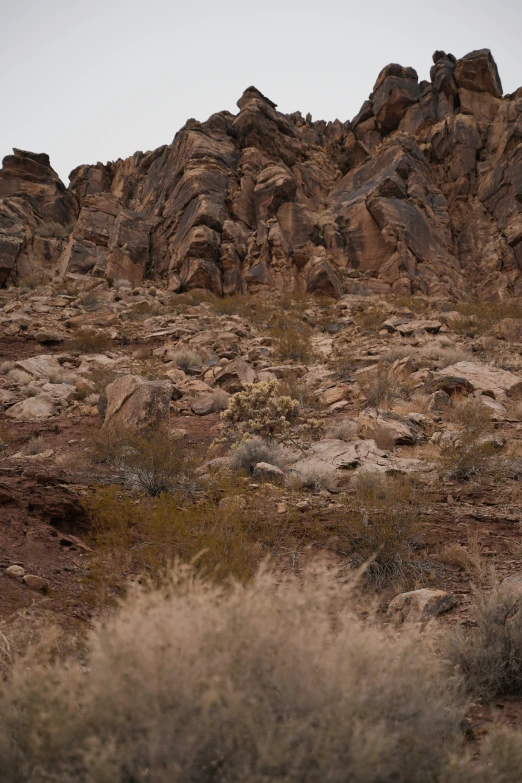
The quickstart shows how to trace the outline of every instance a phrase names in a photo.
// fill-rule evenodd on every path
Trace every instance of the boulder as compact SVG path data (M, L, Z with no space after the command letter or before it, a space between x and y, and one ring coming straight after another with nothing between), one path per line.
M359 417L359 432L362 437L374 439L376 443L384 446L397 445L416 445L426 440L426 435L420 426L413 421L403 417L393 412L371 408L363 411Z
M413 591L400 594L391 601L388 607L388 614L395 624L400 624L405 621L412 622L426 621L452 609L456 604L456 598L452 593L441 590L422 588Z
M255 371L247 362L239 358L237 358L231 361L216 374L213 381L213 386L219 387L230 394L236 393L242 390L245 384L249 384L254 383L257 379L257 375Z
M264 462L260 462L255 465L252 475L252 478L256 481L265 482L275 484L280 484L284 483L285 475L283 471L277 466Z
M105 388L106 406L103 427L113 426L143 431L149 429L154 429L161 425L168 423L170 402L172 393L172 384L168 381L147 381L140 376L128 375L122 375Z
M25 420L45 418L53 414L55 409L54 399L49 394L41 394L34 397L30 397L14 405L7 410L5 416L18 420Z
M426 471L432 468L429 464L420 460L396 458L388 456L385 451L377 447L375 441L371 439L347 441L335 439L325 439L312 444L308 451L290 466L290 472L303 476L314 471L322 472L329 471L333 477L345 474L354 475L360 470L376 471L381 473L392 472Z

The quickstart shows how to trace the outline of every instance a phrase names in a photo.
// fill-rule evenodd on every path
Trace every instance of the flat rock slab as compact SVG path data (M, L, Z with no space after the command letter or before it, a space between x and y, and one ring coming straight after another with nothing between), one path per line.
M15 368L20 369L27 373L36 379L47 379L54 374L61 372L62 368L55 356L49 355L41 355L18 361L15 364Z
M348 471L367 470L381 472L399 472L403 473L419 471L424 471L432 467L427 463L419 460L394 458L387 455L385 451L378 448L374 440L369 439L363 440L344 441L335 439L325 439L313 444L306 455L292 464L290 470L299 475L304 475L315 468L322 471L329 469L333 475Z
M522 379L513 373L484 364L463 361L447 367L435 374L435 381L442 381L441 389L445 379L462 379L465 385L472 391L479 391L496 399L502 400L508 397L517 397L522 396Z
M26 420L44 418L50 415L54 412L54 402L52 397L47 394L42 394L37 396L28 398L14 405L6 411L6 416L17 420Z

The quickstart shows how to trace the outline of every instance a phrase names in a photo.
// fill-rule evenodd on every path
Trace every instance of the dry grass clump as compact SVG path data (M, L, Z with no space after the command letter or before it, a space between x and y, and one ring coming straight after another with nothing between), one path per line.
M74 223L66 226L56 222L41 223L35 230L35 235L45 238L53 238L62 239L70 235L74 228Z
M397 400L404 396L408 391L405 378L400 374L383 365L379 365L375 371L360 379L358 382L361 389L366 398L367 404L372 407L383 408L388 408Z
M450 752L459 750L459 708L454 688L434 659L427 634L389 635L371 624L364 625L350 611L348 590L332 577L321 574L300 584L261 573L247 586L213 587L189 570L178 568L160 591L135 587L116 613L97 623L86 639L84 661L74 657L29 665L23 659L5 679L0 697L0 765L5 783L42 780L82 783L108 781L217 781L231 783L315 783L319 781L426 783L444 779Z
M15 364L14 361L8 360L6 361L0 362L0 375L7 375L9 372L13 370Z
M23 370L19 369L15 367L15 368L8 370L7 375L7 379L11 382L18 385L26 385L32 381L33 379L31 375Z
M493 575L489 589L485 588L475 588L473 594L472 615L477 626L469 629L459 628L449 637L447 650L450 660L458 667L468 689L472 694L488 699L503 695L516 696L522 694L522 592L519 585L514 585L510 588L499 584Z
M356 421L347 419L332 426L327 430L326 435L327 438L342 440L348 442L354 440L357 436L358 427Z
M458 480L465 480L480 473L492 465L492 461L499 449L492 436L493 426L489 409L478 398L460 399L455 400L448 413L448 420L456 426L458 433L455 440L449 440L441 445L440 454L442 466L449 476Z
M288 397L280 395L278 391L278 381L273 381L254 384L246 384L243 390L231 396L226 410L221 413L221 440L234 443L256 436L282 441L290 437L292 423L296 418L299 407L299 402Z
M91 564L91 581L86 586L91 593L109 593L99 596L104 602L112 594L121 594L125 587L125 578L146 576L161 585L165 570L176 560L186 563L195 563L197 567L218 581L232 577L239 580L247 580L253 575L259 559L259 545L255 546L257 526L252 521L252 515L240 505L231 504L224 515L219 506L220 499L236 492L232 486L220 479L222 485L211 486L208 492L200 492L196 502L184 493L164 494L159 497L144 497L138 502L128 496L122 487L100 487L86 498L84 502L90 522L91 537L90 542L97 556Z
M259 437L255 437L243 441L234 448L231 453L230 465L234 471L252 474L255 467L259 462L263 462L271 464L283 469L289 459L288 451L278 443Z
M367 572L370 579L381 585L387 581L404 580L411 576L419 567L413 554L420 538L420 526L419 521L422 496L412 478L404 475L391 476L365 470L357 475L355 486L355 496L356 512L351 522L351 534L353 538L353 549L357 562L361 564L370 561Z
M50 282L50 276L46 271L41 270L39 271L32 272L22 278L18 281L18 285L21 291L24 293L43 287Z
M107 333L90 329L81 329L76 332L74 337L70 342L70 349L78 352L82 354L94 354L103 353L111 348L113 342Z
M302 489L306 489L317 492L322 490L333 491L337 485L337 480L334 472L327 464L323 465L319 464L310 464L301 468L298 473L292 473L290 479L290 483Z
M200 355L195 351L189 348L183 347L176 351L172 356L172 361L182 370L187 373L192 372L200 372L202 365L202 361Z
M354 315L354 320L358 327L364 332L374 332L379 331L382 326L383 322L387 319L389 314L383 308L373 305L359 312Z
M47 445L44 438L41 436L38 436L31 438L24 444L20 450L21 453L26 456L35 456L43 452L47 449Z
M483 334L490 335L495 325L504 319L509 318L515 320L522 319L522 308L519 302L514 301L510 302L490 302L456 303L455 310L461 313L461 318L451 321L451 328L455 331L463 333L469 336L474 336Z

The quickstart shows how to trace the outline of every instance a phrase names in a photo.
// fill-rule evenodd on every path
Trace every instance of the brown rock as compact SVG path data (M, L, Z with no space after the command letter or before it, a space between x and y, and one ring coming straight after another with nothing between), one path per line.
M170 401L172 393L172 384L168 381L147 381L140 376L126 375L118 378L106 387L106 408L103 427L113 425L131 429L144 430L157 427L168 422Z

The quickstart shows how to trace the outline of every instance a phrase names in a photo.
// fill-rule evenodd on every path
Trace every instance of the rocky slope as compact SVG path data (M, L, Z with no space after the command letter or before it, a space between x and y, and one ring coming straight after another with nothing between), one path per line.
M76 167L66 189L51 167L47 156L16 150L4 160L0 176L0 285L12 285L35 273L126 279L138 285L143 278L164 279L174 293L202 287L218 295L271 289L320 291L338 296L344 293L405 294L420 292L432 296L519 295L522 291L522 88L504 97L496 65L489 50L479 50L459 59L437 50L429 82L419 82L415 70L391 63L382 70L368 99L352 122L313 121L297 112L287 116L252 86L238 100L239 113L218 112L202 123L189 119L171 144L112 163Z

